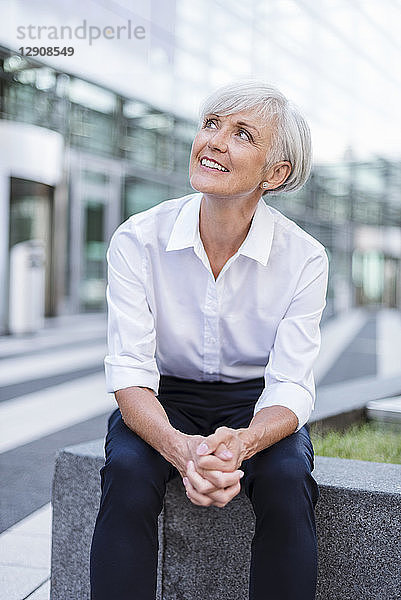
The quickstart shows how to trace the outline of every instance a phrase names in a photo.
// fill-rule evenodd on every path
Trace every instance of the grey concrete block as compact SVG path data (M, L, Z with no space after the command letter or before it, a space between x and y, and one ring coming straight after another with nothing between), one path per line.
M88 443L76 445L61 451L57 457L53 482L52 499L53 511L52 534L51 583L51 592L50 597L54 600L90 600L89 568L90 546L100 500L100 477L99 472L104 463L104 439L99 439ZM163 545L161 537L163 530L163 510L159 518L159 561L157 595L157 600L161 600L161 562L163 558Z
M401 551L400 547L401 513L401 466L322 457L316 457L315 477L318 482L321 495L316 509L319 552L319 570L317 600L393 600L401 596ZM250 546L254 528L254 515L250 502L243 491L223 509L197 507L186 498L180 478L169 482L163 511L159 520L159 567L158 600L244 600L248 598L248 576L250 560ZM100 497L100 483L99 470L103 463L103 439L92 443L71 447L61 452L57 459L53 491L53 534L51 600L89 600L89 549Z
M51 598L69 600L73 598L77 600L89 599L89 557L90 545L100 498L100 480L99 471L104 463L103 450L103 439L86 445L80 450L81 446L77 446L72 450L67 449L59 454L56 461L52 495L53 514L52 531L51 590Z
M342 600L373 599L387 600L401 598L401 465L321 457L317 457L314 476L319 484L320 496L316 510L319 556L318 599L338 598Z
M177 478L169 483L164 506L164 555L162 579L163 583L163 600L215 600L219 599L230 600L246 600L248 596L250 557L250 549L255 523L253 508L243 491L223 508L197 506L190 502L184 492L181 480Z

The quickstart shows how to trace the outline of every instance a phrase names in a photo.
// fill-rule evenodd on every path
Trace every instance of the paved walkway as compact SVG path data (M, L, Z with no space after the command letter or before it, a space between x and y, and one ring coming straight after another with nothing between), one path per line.
M105 338L106 326L105 315L86 315L47 319L45 329L36 335L20 337L3 336L0 340L0 465L2 487L0 494L0 591L0 600L48 600L50 596L51 509L50 498L55 456L59 448L74 443L78 443L104 435L107 416L115 406L114 398L105 391L103 377L103 359L106 348Z
M107 417L116 405L113 396L105 393L102 362L105 351L105 315L82 315L47 321L45 330L38 335L19 339L8 337L0 338L0 464L2 487L0 494L0 600L49 600L50 561L51 485L55 456L58 448L105 436ZM349 379L375 375L386 376L399 375L401 371L401 317L399 312L386 310L375 313L358 309L326 323L322 331L322 349L315 368L315 375L318 385L323 386Z

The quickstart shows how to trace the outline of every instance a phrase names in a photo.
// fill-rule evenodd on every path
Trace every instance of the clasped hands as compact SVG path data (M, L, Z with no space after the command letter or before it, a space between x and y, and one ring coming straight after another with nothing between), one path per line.
M245 473L238 468L242 463L245 455L245 445L239 434L244 429L233 429L226 427L220 427L212 434L206 437L198 436L186 436L186 455L192 457L185 463L185 469L180 469L181 475L184 471L183 483L186 489L187 496L195 505L224 507L240 490L240 480Z

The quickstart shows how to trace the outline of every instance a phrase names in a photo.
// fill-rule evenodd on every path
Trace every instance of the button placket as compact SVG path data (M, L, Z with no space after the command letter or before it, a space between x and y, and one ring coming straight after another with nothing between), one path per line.
M208 282L207 288L205 308L204 319L204 362L203 369L205 378L210 380L215 379L219 372L219 358L220 354L219 349L219 305L217 293L217 287L212 275Z

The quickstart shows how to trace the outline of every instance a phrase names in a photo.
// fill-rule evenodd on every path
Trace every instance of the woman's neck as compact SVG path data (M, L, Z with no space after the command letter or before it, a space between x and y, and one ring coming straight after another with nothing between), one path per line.
M249 231L252 219L257 206L257 201L254 200L246 202L234 201L230 198L215 200L210 200L204 195L201 200L199 222L200 235L207 254L211 253L214 256L219 255L227 259L227 254L234 255L245 239Z

